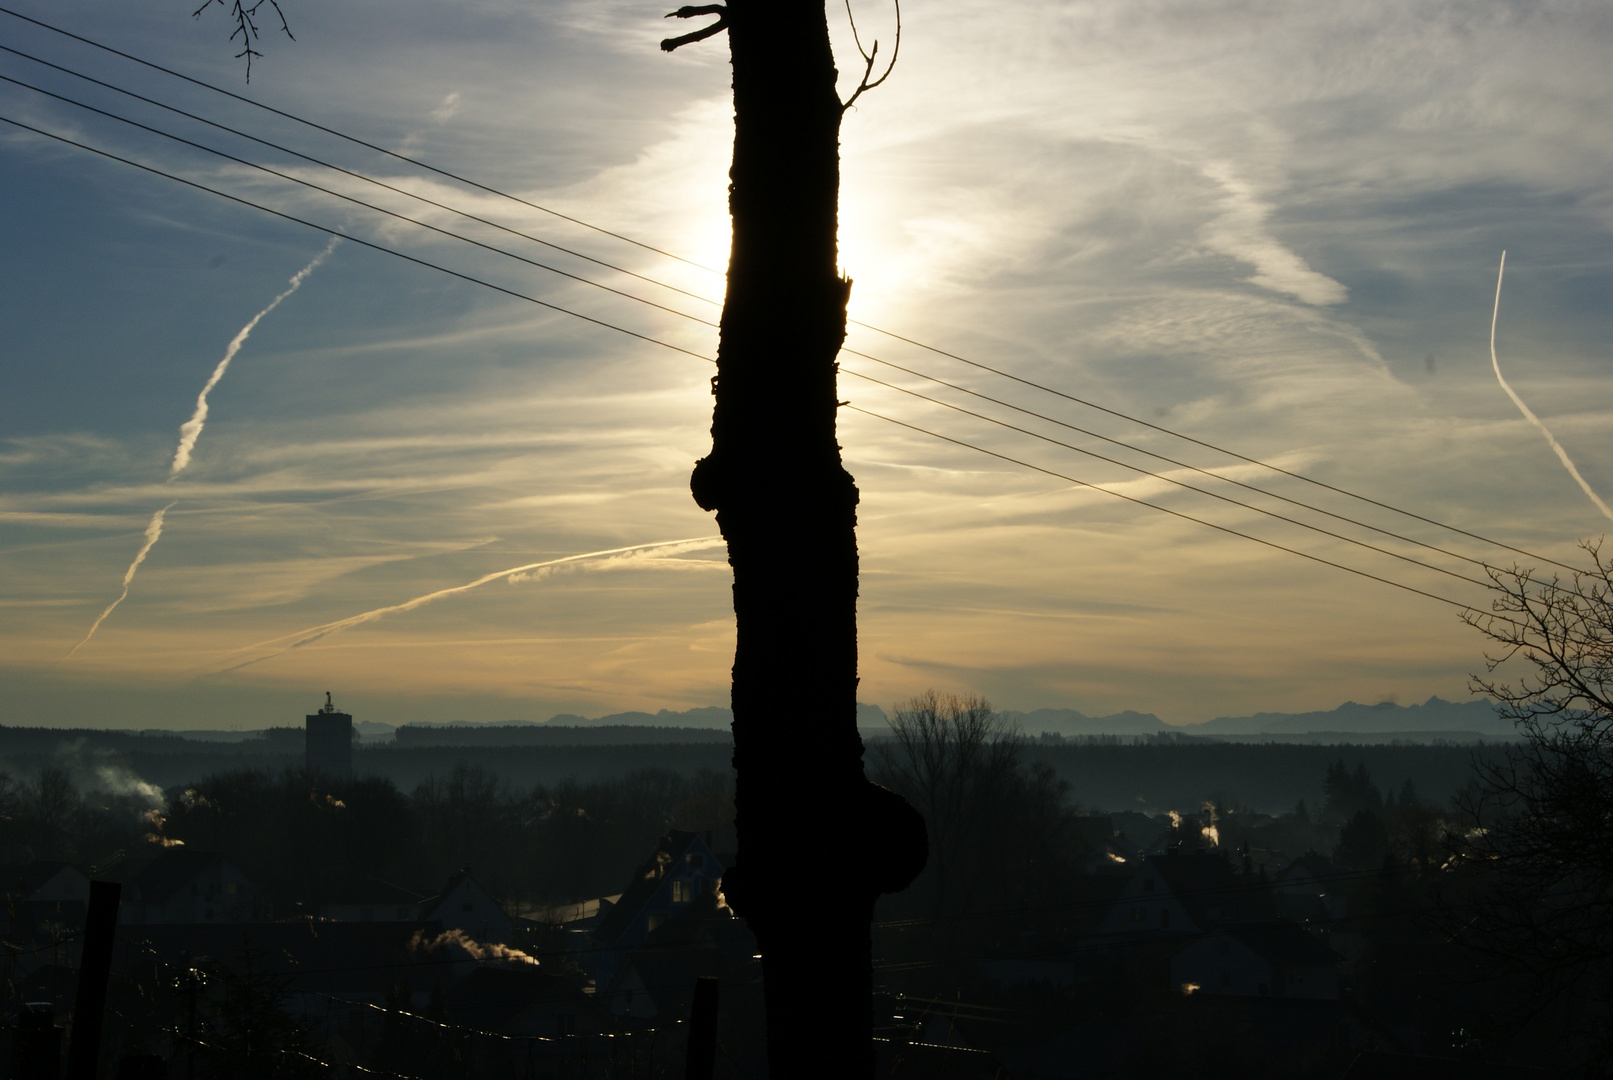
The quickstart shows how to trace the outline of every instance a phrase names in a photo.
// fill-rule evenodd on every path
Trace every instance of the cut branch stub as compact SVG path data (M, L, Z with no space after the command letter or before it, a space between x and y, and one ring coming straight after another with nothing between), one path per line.
M662 50L670 52L684 45L700 41L715 35L728 27L727 6L719 4L685 6L667 14L665 18L677 18L684 19L713 14L718 16L717 21L702 28L679 37L664 39L661 43Z

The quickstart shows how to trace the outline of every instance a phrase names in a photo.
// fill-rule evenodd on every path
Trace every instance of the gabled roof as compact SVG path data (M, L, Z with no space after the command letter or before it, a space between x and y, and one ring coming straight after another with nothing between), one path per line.
M134 876L130 883L138 890L138 900L143 903L162 903L214 864L223 861L222 854L180 847L166 849Z
M363 905L388 906L419 905L429 899L435 900L391 882L372 877L357 887L341 891L332 902L343 906Z
M469 866L451 874L442 888L435 896L421 899L421 917L427 919L436 918L438 909L443 902L458 886L467 881L491 899L491 894L473 878ZM493 903L497 904L496 898Z
M1146 864L1157 869L1169 890L1200 926L1230 921L1243 917L1247 902L1246 890L1229 863L1220 855L1207 852L1175 852L1149 857ZM1210 909L1217 909L1217 917L1213 919L1209 916Z
M37 860L30 863L0 867L0 891L10 892L14 889L25 896L41 888L64 869L79 872L68 862Z
M629 928L640 913L655 895L668 871L680 861L700 835L691 831L673 830L661 838L655 851L635 872L632 883L594 931L595 936L606 943L615 944Z
M597 1009L597 1003L560 977L543 972L534 965L507 967L482 965L448 988L445 1004L449 1017L456 1023L475 1029L498 1032L528 1008L541 1004L555 1005L576 1010Z
M212 963L240 970L250 957L253 972L280 980L290 992L386 994L399 981L421 989L446 980L475 961L444 933L441 922L349 922L297 919L274 923L119 925L115 968L156 958L167 964L177 964L187 955L197 962L209 957Z
M1294 860L1276 876L1275 882L1280 884L1292 879L1307 875L1322 881L1337 876L1340 872L1327 857L1313 851L1309 851Z
M1344 1075L1345 1080L1526 1080L1551 1076L1547 1071L1511 1065L1456 1059L1441 1059L1362 1050Z
M1342 960L1341 956L1294 923L1288 920L1270 920L1260 922L1231 925L1223 927L1228 934L1274 967L1310 967L1336 964Z

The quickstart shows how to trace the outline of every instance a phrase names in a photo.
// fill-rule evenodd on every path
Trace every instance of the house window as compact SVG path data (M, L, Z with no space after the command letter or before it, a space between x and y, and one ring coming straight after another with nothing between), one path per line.
M1130 911L1130 917L1132 922L1140 922L1142 917L1141 909L1137 907L1133 907Z
M696 853L689 853L686 860L690 868L699 869L703 868L703 856Z
M666 916L663 914L651 914L647 916L646 925L648 931L653 932L665 922Z
M693 899L693 882L687 879L673 880L672 887L672 902L677 903L686 903Z
M1162 909L1160 915L1161 916L1160 921L1161 928L1168 928L1170 924L1170 913L1169 909Z

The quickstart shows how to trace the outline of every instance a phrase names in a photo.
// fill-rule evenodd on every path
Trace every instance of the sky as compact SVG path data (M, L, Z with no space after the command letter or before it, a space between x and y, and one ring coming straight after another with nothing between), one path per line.
M843 354L841 444L861 490L860 699L888 707L927 688L983 694L1001 708L1152 711L1170 723L1377 701L1464 700L1485 648L1457 605L1487 603L1479 587L856 378L853 370L1474 577L1480 568L1098 441L1105 436L1479 561L1538 561L1173 437L1173 431L1529 552L1569 562L1610 524L1495 380L1488 344L1499 262L1508 253L1495 344L1505 377L1604 499L1613 496L1613 207L1612 10L1600 3L1035 1L990 6L909 0L895 72L845 115L840 259L854 283L847 348L950 382L956 389ZM0 51L0 73L694 316L685 319L0 81L0 115L345 233L347 242L7 124L0 141L0 723L188 728L294 725L330 691L358 720L505 720L726 704L734 634L728 571L714 522L688 496L688 470L708 446L715 305L721 285L727 246L725 191L733 124L724 37L661 54L665 6L633 0L282 1L295 42L268 17L248 84L220 5L4 0L18 12L688 260L684 263L368 150L0 13L0 44L614 265L614 270L381 189ZM874 326L1123 414L1102 412L865 328ZM890 54L894 11L858 0L858 29ZM830 10L844 93L860 68L842 9ZM598 321L594 323L357 243L363 240ZM1449 604L1315 561L1329 560L1455 601ZM1310 560L1165 511L1305 552Z

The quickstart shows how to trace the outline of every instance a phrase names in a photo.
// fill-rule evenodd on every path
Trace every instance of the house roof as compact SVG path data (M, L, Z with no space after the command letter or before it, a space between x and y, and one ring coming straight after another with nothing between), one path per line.
M14 889L25 896L42 887L64 869L74 869L68 862L37 860L26 864L8 865L0 868L0 889L10 892Z
M161 903L188 884L198 875L216 863L223 861L222 854L175 846L165 850L133 877L130 883L138 892L138 900L143 903Z
M437 912L440 906L448 896L463 883L468 882L492 899L491 894L472 877L470 867L467 866L451 874L440 891L434 896L420 899L422 918L438 918Z
M698 833L690 831L672 830L661 839L652 855L636 870L631 884L593 932L602 941L615 944L628 929L639 914L655 895L668 871L680 860L699 837Z
M1525 1080L1548 1077L1551 1073L1526 1067L1464 1060L1442 1059L1374 1051L1361 1051L1344 1075L1344 1080Z
M1275 967L1323 966L1340 962L1342 957L1296 924L1286 919L1278 919L1224 926L1228 934Z
M478 1030L499 1032L525 1010L537 1005L558 1005L577 1010L598 1009L596 1002L560 977L546 973L531 965L507 967L484 965L471 972L448 989L444 1003L449 1016L455 1023Z
M198 960L208 957L221 966L242 967L250 957L253 972L282 979L289 991L384 995L398 981L421 987L450 982L456 972L475 961L443 935L441 922L346 922L299 919L272 923L214 924L119 925L113 960L120 971L151 958L175 966L187 955Z
M1229 863L1221 855L1207 852L1186 852L1174 851L1163 855L1149 856L1147 864L1157 869L1170 891L1200 926L1246 918L1247 892ZM1210 918L1210 909L1217 909L1216 919Z
M1294 860L1276 876L1275 882L1280 884L1306 876L1321 880L1325 880L1335 876L1340 872L1327 857L1313 851L1309 851Z
M692 996L697 978L704 976L720 976L726 966L725 957L715 948L698 948L673 950L651 947L635 951L622 966L612 984L609 996L613 996L635 974L661 1017L680 1018Z
M428 897L391 882L376 878L368 878L360 887L342 892L333 902L344 906L363 905L386 906L417 905L429 899L435 901L441 897Z

